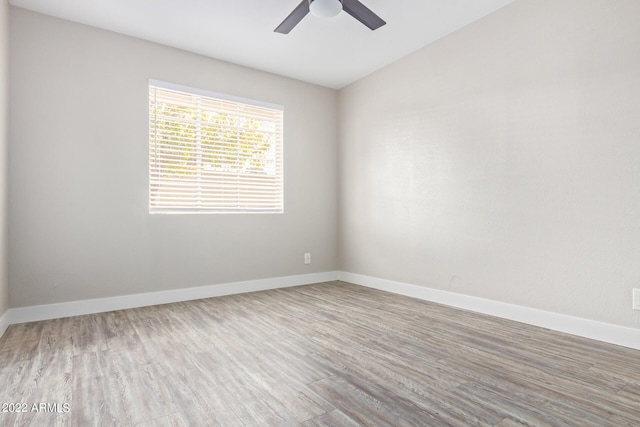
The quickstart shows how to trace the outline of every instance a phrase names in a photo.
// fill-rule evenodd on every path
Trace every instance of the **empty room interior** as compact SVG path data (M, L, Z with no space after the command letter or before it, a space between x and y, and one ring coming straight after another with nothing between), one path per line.
M183 0L0 0L0 425L122 426L636 426L640 423L640 0Z

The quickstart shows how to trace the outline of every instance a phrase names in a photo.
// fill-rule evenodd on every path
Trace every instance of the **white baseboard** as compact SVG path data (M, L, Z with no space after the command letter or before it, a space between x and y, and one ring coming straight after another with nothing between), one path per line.
M213 297L289 287L336 280L339 274L336 270L331 272L317 273L247 281L163 291L104 298L43 305L9 309L0 320L0 328L4 318L7 325L21 323L112 311Z
M613 344L640 350L640 329L629 328L556 313L455 293L383 279L345 272L339 272L339 280L381 290L429 301L520 322L553 330Z
M328 272L246 281L122 296L9 309L0 318L0 338L10 324L22 323L155 305L213 297L303 285L338 280L468 310L490 315L571 334L640 350L640 329L624 327L506 303L404 283L346 272L332 271Z
M0 339L6 331L10 324L9 321L9 310L6 310L0 317Z

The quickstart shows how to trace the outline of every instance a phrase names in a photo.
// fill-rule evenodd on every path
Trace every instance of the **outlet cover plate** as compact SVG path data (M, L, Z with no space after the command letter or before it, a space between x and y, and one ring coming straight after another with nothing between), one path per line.
M640 310L640 289L633 289L633 309L636 310Z

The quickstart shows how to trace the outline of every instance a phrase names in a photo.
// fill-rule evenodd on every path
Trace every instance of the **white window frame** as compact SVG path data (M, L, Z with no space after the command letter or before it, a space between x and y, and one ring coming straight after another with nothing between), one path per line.
M209 91L156 80L149 80L149 213L155 214L194 213L282 213L284 209L283 106ZM252 131L238 124L229 126L207 122L210 132L226 129L237 132L237 146L227 139L223 140L208 139L215 142L203 148L203 139L201 130L203 114L208 114L210 118L224 116L236 123L249 123L269 127ZM158 92L168 105L174 92L180 98L183 106L194 109L195 113L192 118L170 118L159 111ZM204 154L226 158L222 150L236 149L235 168L219 162L217 166L202 161ZM180 137L178 144L171 136L170 126L177 126L179 122L189 125L192 136ZM259 152L257 142L250 154L247 149L251 136L264 138ZM177 155L189 160L181 160L181 171L175 164ZM261 171L255 167L255 160L263 164ZM158 130L160 126L164 126L164 133ZM185 149L185 141L191 144Z

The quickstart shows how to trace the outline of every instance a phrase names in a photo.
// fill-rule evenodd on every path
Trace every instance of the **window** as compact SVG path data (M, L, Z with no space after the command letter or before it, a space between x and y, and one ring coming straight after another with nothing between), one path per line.
M283 212L283 160L282 152L283 107L217 94L157 81L149 81L149 212L157 213Z

